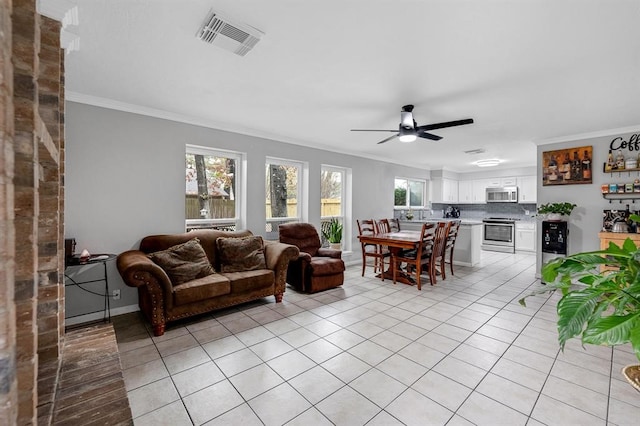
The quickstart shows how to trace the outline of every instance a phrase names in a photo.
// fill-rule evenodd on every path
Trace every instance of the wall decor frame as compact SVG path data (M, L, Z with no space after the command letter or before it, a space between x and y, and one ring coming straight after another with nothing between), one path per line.
M592 184L593 159L592 152L593 154L592 146L581 146L572 148L550 151L546 151L542 153L542 166L543 186L554 185L579 184Z

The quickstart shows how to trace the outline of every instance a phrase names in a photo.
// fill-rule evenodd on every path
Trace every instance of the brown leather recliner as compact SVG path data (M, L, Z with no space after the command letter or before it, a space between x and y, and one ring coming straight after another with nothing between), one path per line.
M345 264L341 257L341 250L322 248L319 236L315 227L308 223L291 223L279 225L279 236L280 242L297 246L300 251L299 257L289 262L287 273L287 282L300 291L312 293L343 285L344 279Z

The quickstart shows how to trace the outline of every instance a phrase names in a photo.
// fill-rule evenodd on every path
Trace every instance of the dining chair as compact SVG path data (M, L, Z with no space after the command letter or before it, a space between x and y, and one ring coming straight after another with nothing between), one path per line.
M451 275L454 275L453 264L453 257L455 245L460 226L460 221L452 221L450 225L445 243L443 254L441 258L440 268L443 279L446 279L445 269L448 262L450 266ZM449 258L447 263L447 256Z
M379 220L375 220L375 225L377 234L378 233L387 233L391 232L390 225L388 219L381 219Z
M385 264L384 259L389 258L391 254L389 250L377 244L367 244L361 242L362 254L362 276L364 276L365 268L367 265L367 258L373 258L374 262L373 266L374 270L374 274L378 272L378 268L381 272L381 278L384 282L384 268ZM357 220L358 229L359 235L373 235L377 233L376 226L374 220L370 219L371 220Z
M433 280L432 284L436 284L436 277L439 272L442 275L444 280L444 274L441 267L445 252L447 238L452 221L448 221L446 222L438 222L434 234L433 260L430 266L431 266L434 280ZM436 270L440 265L440 271Z
M433 263L434 230L437 229L435 223L424 223L421 229L421 238L416 249L405 251L397 255L392 257L393 282L396 283L397 273L402 263L407 263L407 273L411 273L415 268L417 289L421 291L421 277L423 270L427 271L432 286L435 281L435 276Z
M399 232L400 230L400 222L398 218L391 218L387 220L389 221L388 222L390 230L389 232Z

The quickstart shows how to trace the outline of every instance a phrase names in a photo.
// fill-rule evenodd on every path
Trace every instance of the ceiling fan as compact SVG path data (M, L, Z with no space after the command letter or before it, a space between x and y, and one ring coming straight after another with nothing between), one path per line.
M401 120L398 130L357 129L351 129L351 131L368 131L391 132L396 132L398 133L377 143L379 144L384 143L396 137L402 142L413 142L418 137L436 141L442 139L442 137L426 132L431 130L470 124L474 123L474 119L466 119L418 126L413 117L413 113L414 105L404 105L401 111Z

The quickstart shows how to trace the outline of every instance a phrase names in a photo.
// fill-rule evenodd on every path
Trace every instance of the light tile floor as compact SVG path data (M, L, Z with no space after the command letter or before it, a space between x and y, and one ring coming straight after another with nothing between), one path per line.
M480 266L472 268L455 267L456 276L438 281L437 286L424 285L423 290L374 278L370 267L362 278L360 266L348 267L343 287L311 295L300 294L288 287L283 303L276 304L273 297L228 310L220 311L169 326L164 336L153 337L139 312L114 318L129 399L136 425L383 425L636 425L640 420L640 394L624 381L619 371L625 365L637 362L630 348L582 347L578 341L568 343L563 354L558 349L555 320L556 295L530 298L525 309L517 300L541 284L535 278L535 256L484 252Z

